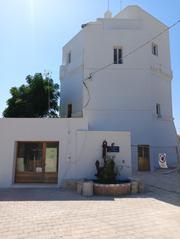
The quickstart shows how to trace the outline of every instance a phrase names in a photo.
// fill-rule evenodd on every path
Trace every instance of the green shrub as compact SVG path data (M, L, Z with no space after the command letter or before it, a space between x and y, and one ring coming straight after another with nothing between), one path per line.
M96 176L98 180L96 180L100 183L114 183L116 182L116 178L118 173L117 174L117 169L115 165L114 158L113 156L107 156L106 161L105 159L104 164L101 168L100 166L100 162L97 160L95 164L96 165L97 173L95 176Z

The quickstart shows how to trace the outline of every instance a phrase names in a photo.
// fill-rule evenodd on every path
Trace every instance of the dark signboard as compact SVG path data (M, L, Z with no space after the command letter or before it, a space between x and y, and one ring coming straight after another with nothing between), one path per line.
M119 146L107 146L107 152L110 152L108 153L112 152L119 153L120 149Z

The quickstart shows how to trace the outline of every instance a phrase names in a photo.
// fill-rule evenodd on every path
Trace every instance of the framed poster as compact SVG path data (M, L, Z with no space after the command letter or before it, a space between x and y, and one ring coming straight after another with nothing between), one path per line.
M24 158L17 158L17 171L20 172L24 172L24 168L25 170L24 165Z
M168 168L167 163L167 158L166 153L159 153L159 164L160 168Z
M57 148L46 148L46 152L45 165L45 172L56 172L57 170Z

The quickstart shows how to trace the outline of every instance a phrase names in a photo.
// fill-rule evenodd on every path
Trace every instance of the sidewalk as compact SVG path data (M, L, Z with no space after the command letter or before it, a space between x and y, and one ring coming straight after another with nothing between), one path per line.
M131 195L124 197L95 197L86 198L71 191L60 189L42 189L6 189L0 190L0 238L3 239L68 239L114 239L118 238L129 239L179 239L180 231L180 195L154 189L143 194Z
M150 188L151 187L157 188L162 190L175 193L179 192L180 194L180 174L178 174L176 170L168 169L162 169L152 172L139 172L134 175L133 178L141 180L144 182L145 186Z

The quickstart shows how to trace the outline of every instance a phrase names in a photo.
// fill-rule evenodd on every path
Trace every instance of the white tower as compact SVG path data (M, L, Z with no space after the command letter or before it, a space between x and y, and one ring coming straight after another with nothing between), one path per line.
M72 117L84 117L88 119L90 130L130 131L132 139L132 148L133 164L134 170L147 170L154 169L158 164L158 158L160 153L166 153L168 164L173 166L176 162L176 152L177 140L172 113L171 86L172 75L170 59L169 40L169 35L168 31L131 54L128 54L167 28L164 24L159 21L137 6L129 6L112 18L110 13L106 13L104 18L99 19L95 22L84 24L82 29L71 41L67 43L63 49L63 63L61 67L62 104L61 105L62 109L61 113L62 117L71 116L71 112L66 112L72 110Z

